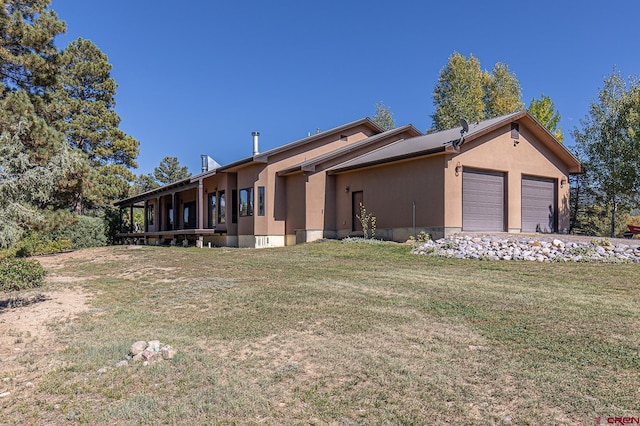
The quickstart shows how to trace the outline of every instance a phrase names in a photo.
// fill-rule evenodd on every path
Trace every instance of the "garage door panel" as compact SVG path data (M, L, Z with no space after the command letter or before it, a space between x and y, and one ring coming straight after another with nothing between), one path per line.
M463 171L463 230L468 231L504 231L504 174L491 172L477 171Z
M555 211L556 201L556 187L554 179L527 177L522 177L522 223L521 227L523 232L555 232L556 213Z

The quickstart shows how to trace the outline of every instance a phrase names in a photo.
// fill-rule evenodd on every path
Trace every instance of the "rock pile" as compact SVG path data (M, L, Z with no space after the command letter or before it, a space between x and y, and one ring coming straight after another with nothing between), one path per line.
M169 345L164 345L157 340L150 341L136 341L131 345L130 350L125 359L116 364L116 366L127 366L131 362L141 362L145 365L159 361L173 359L177 352L174 348Z
M600 262L613 263L640 262L640 247L632 247L626 244L614 244L605 239L601 240L596 239L589 242L579 242L563 241L557 238L550 241L544 241L527 237L514 237L504 238L500 236L486 236L454 235L436 241L430 240L419 244L412 250L413 254L465 259L490 260L513 260L547 262Z

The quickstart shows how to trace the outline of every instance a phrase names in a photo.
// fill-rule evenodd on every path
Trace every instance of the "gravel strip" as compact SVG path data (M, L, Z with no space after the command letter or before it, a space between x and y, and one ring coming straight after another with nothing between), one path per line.
M457 234L437 240L430 240L416 245L412 252L414 254L453 258L483 260L506 260L548 262L569 262L640 263L640 240L612 239L579 236L540 234Z

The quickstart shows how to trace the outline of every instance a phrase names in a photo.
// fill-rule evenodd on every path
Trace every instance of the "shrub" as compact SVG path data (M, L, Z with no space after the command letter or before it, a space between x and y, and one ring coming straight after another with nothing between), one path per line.
M59 241L66 240L70 241L73 249L78 249L103 246L107 245L107 239L105 225L104 221L100 218L87 216L79 216L77 222L54 234Z
M46 272L39 262L34 260L11 258L0 259L0 291L8 292L9 291L16 291L39 287L44 283Z
M360 214L355 217L360 221L363 231L363 235L365 239L369 239L369 228L371 231L371 239L375 239L376 230L376 226L377 218L372 213L368 213L364 205L361 203L359 204L360 210Z
M58 253L71 250L72 248L72 244L70 240L52 239L50 235L36 232L32 232L14 246L13 250L16 257L26 257L38 255Z

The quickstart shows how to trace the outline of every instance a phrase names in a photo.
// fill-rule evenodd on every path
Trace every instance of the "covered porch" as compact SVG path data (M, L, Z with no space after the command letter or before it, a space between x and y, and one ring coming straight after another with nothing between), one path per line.
M199 247L206 245L223 245L227 243L226 238L220 238L227 233L226 224L218 224L211 220L211 213L205 204L207 199L204 195L203 186L203 178L195 177L182 180L120 201L115 204L119 209L119 226L116 241L120 243L161 245L165 244L186 246L194 244Z

